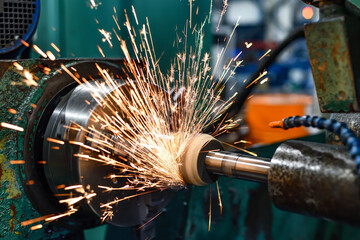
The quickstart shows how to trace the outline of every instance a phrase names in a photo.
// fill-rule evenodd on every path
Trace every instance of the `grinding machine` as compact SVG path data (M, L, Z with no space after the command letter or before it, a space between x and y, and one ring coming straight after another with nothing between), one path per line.
M324 232L339 229L358 235L359 229L348 229L337 223L330 226L321 221L295 216L271 208L269 199L280 209L359 226L360 222L360 179L358 170L360 150L357 139L359 135L359 70L356 66L360 55L360 32L355 28L359 26L360 4L356 1L328 0L324 1L305 1L320 8L321 18L319 22L307 24L297 38L305 34L320 107L323 112L332 113L330 120L308 116L287 118L279 123L284 129L301 125L315 127L332 131L327 136L327 144L302 141L289 141L281 144L272 156L262 158L223 150L223 146L214 138L205 134L193 139L183 157L182 174L187 184L204 186L216 181L220 175L230 177L219 182L224 202L230 202L228 209L224 204L224 215L213 216L214 227L222 221L226 224L225 215L234 226L228 233L220 232L213 235L226 237L240 235L250 239L263 232L265 239L271 238L272 224L292 220L298 223L311 222L312 226L320 226ZM94 79L102 79L95 64L111 72L113 78L120 82L128 76L123 59L65 59L52 61L51 60L16 60L37 78L38 86L29 87L15 84L21 81L21 76L15 72L14 60L1 60L0 65L0 121L17 125L25 130L16 132L6 128L0 128L1 197L0 204L2 221L0 235L7 239L59 239L80 239L77 233L83 229L101 225L99 204L116 198L129 196L132 192L106 192L95 187L102 182L117 188L121 183L98 177L107 175L112 167L79 160L75 155L85 150L67 142L85 138L84 134L64 130L63 125L69 125L73 122L84 127L91 123L91 110L97 108L98 104L85 86L77 84L70 75L61 73L63 66L69 69L73 67L80 76L90 76ZM168 190L140 196L116 205L113 218L107 221L114 225L124 227L140 226L152 219L169 204L169 212L178 214L177 238L194 239L203 237L204 225L201 221L196 222L196 214L202 215L205 210L194 203L201 201L203 206L212 206L211 200L217 197L208 186L201 189L191 187L179 198L182 206L171 212L171 204L179 204L177 199L170 201L175 192ZM29 227L20 225L24 221L62 213L67 210L59 201L64 194L77 194L74 190L66 191L58 186L82 185L86 194L96 193L96 197L82 202L78 212L60 219L38 231L31 231ZM39 11L39 1L30 1L31 14L27 15L31 20L25 30L5 38L0 34L0 57L5 58L21 55L25 51L20 38L29 41L35 27ZM0 1L0 20L11 17L16 18L10 9L21 7L12 1ZM137 231L137 238L144 239L154 235L149 225ZM239 108L252 89L248 87L241 94L235 107ZM0 33L13 33L9 26L0 21ZM58 144L44 140L48 138L61 140L61 151L54 151ZM242 181L232 182L232 177L262 183L258 185ZM24 164L10 164L11 160L25 159ZM260 70L270 64L271 59L260 65ZM247 209L247 216L235 209ZM287 44L272 54L274 58ZM306 231L301 227L300 232L313 234L312 230ZM8 109L16 109L16 114L9 114ZM247 230L238 230L239 225L244 225ZM118 86L126 89L126 83ZM235 187L243 192L237 194ZM158 221L169 224L169 220ZM239 109L229 109L235 113ZM210 192L210 204L207 197ZM108 89L109 93L115 89Z
M57 214L61 214L67 211L66 204L59 204L59 200L71 195L75 197L77 193L76 189L69 191L60 186L73 186L80 185L84 186L85 195L97 193L91 200L82 202L80 209L74 214L61 220L61 224L48 234L53 238L67 231L73 231L96 226L101 224L102 211L99 204L112 201L117 198L123 198L135 194L137 191L111 192L106 192L96 187L100 184L116 188L123 186L123 182L96 176L107 176L113 172L113 167L90 161L80 161L76 154L86 154L86 148L68 143L72 141L83 141L88 135L96 133L86 133L64 128L64 124L68 126L86 126L94 123L91 119L91 112L95 111L99 103L91 96L93 89L85 85L78 85L70 75L60 73L61 66L76 69L76 73L96 79L102 78L95 64L110 71L115 79L126 79L124 60L73 60L21 60L17 62L34 73L39 79L38 83L40 87L12 86L14 82L21 82L21 76L17 74L12 61L2 61L1 66L2 86L1 103L8 107L1 109L2 121L11 122L25 129L17 133L5 128L1 130L2 165L7 179L2 187L9 196L2 198L1 203L10 218L10 228L1 232L2 236L24 236L28 235L35 239L39 233L38 239L43 235L43 231L33 231L29 232L19 224L26 220ZM165 206L171 194L168 190L157 193L146 194L117 204L113 207L114 216L108 220L118 226L140 226L153 217ZM25 164L11 165L9 159L25 159ZM17 113L13 116L8 115L8 109L17 109ZM115 89L109 89L100 93L105 95ZM43 69L56 69L50 74ZM52 142L45 139L55 139L61 142ZM126 90L126 84L118 85Z

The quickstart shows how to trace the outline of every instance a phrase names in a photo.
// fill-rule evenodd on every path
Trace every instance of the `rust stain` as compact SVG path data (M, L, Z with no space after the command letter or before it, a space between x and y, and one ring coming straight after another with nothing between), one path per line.
M324 83L324 79L322 73L319 73L319 86L321 90L326 91L325 84Z
M11 216L12 216L10 221L9 223L10 227L10 231L13 232L15 227L15 222L14 224L15 220L16 214L17 213L14 203L12 203L10 207L11 211Z
M348 48L347 47L344 53L344 54L341 55L341 58L343 62L345 61L349 62L350 56Z
M344 91L340 91L339 94L339 99L342 100L346 100L346 93Z
M339 55L339 50L341 46L341 43L339 35L336 35L336 42L331 46L332 52L331 54L334 59Z
M340 37L341 36L337 35L334 37L336 38L336 42L335 43L331 45L331 56L334 63L334 64L339 65L338 59L339 57L341 58L340 54L341 42Z
M312 59L311 61L312 65L311 63L312 66L317 66L319 64L319 60L315 58L316 59Z
M20 199L21 198L21 194L18 194L11 199L15 200Z
M326 61L324 62L320 65L318 65L319 75L318 73L319 81L319 88L323 91L325 92L326 90L325 84L324 75L326 75L327 66L327 62Z
M327 43L318 43L317 46L319 48L326 49L327 47Z
M6 157L5 155L0 154L0 164L1 168L0 175L0 181L2 185L5 181L6 182L8 183L7 187L4 192L5 192L9 195L7 195L7 199L12 199L18 195L19 195L23 194L21 192L18 184L15 177L15 172L14 168L10 166L9 161ZM8 137L4 137L4 138L0 140L0 149L4 149L4 143L8 141Z
M318 70L321 71L326 71L327 67L327 61L324 61L323 63L318 66Z

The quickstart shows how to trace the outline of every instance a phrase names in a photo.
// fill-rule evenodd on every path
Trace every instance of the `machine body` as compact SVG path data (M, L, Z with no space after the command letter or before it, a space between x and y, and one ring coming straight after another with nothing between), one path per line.
M5 190L1 194L2 218L9 223L2 229L1 236L11 239L27 237L31 239L55 238L72 231L100 225L101 212L97 207L101 201L106 201L114 197L113 193L97 192L99 198L84 203L77 214L45 227L44 231L32 231L20 225L22 221L67 210L59 203L59 198L54 196L68 193L56 187L65 181L69 184L82 184L85 188L90 185L89 195L94 190L94 186L105 179L93 179L99 169L103 172L108 171L108 167L95 167L74 157L72 153L80 153L85 150L64 143L62 151L58 152L51 148L58 146L43 140L50 138L66 141L70 141L61 126L64 121L69 124L74 112L82 117L76 123L85 126L89 125L92 110L98 104L94 101L91 109L82 102L91 100L89 93L83 86L78 87L68 75L59 73L62 64L68 67L75 67L80 75L90 75L99 77L94 62L111 71L117 79L126 78L122 60L102 60L66 59L52 62L47 60L20 60L20 64L33 72L38 79L39 87L18 86L11 83L21 82L21 78L16 71L12 61L2 61L0 67L0 77L2 81L0 87L0 118L4 121L13 123L24 128L24 132L14 132L4 128L0 130L1 168L1 184ZM354 170L354 165L345 149L327 145L299 142L288 142L281 145L271 160L236 153L224 152L221 145L210 137L205 137L200 142L206 145L206 150L202 144L194 149L196 155L183 165L184 177L188 183L196 185L207 185L222 176L245 179L266 184L271 199L278 208L304 214L359 225L359 180ZM322 19L319 23L306 26L305 31L321 109L325 112L344 112L359 111L358 88L358 71L356 67L359 56L358 42L359 38L357 28L358 24L359 4L351 1L309 1L322 7ZM244 183L237 185L241 194L228 187L226 194L230 195L228 202L230 216L235 234L251 236L251 232L244 234L238 230L239 222L246 224L248 230L270 232L272 214L271 205L261 199L267 199L261 186ZM117 218L113 222L119 226L141 225L158 213L168 201L168 193L164 192L159 195L152 195L119 205ZM189 220L184 228L188 237L195 236L196 221L190 210L197 210L193 203L198 203L200 199L208 199L209 194L200 197L196 188L188 199L180 203L186 207L189 203L189 215L178 213L177 217ZM25 165L11 165L8 160L25 159ZM13 115L8 113L8 109L16 109L17 113ZM45 68L55 69L47 74ZM15 45L19 46L20 40L16 38ZM323 229L323 222L316 223ZM0 4L0 16L4 9ZM203 200L205 206L212 205ZM246 209L242 213L236 209ZM251 218L257 214L259 219ZM218 219L213 218L214 225ZM84 136L76 136L76 140ZM61 167L63 171L56 171Z

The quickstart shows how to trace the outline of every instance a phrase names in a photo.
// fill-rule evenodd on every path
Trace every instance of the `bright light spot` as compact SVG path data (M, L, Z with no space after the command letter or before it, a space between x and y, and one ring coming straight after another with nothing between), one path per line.
M302 14L305 19L311 19L313 16L314 12L312 8L308 6L304 8L303 7Z

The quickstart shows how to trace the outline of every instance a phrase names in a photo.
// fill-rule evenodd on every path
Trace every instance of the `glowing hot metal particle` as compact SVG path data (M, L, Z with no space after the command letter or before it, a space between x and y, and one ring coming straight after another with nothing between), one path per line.
M24 130L23 128L15 125L4 122L3 121L0 125L1 125L1 127L7 128L13 130L23 132Z

